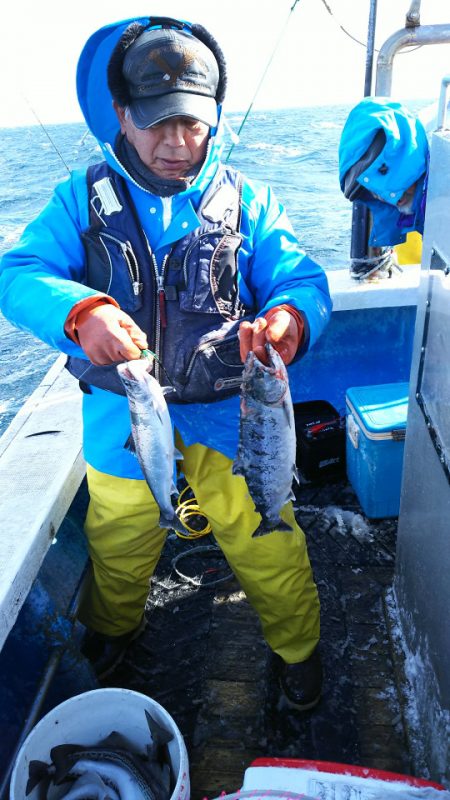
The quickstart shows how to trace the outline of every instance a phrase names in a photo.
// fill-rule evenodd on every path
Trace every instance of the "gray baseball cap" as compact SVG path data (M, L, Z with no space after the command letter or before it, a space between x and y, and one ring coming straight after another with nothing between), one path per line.
M159 28L146 31L140 35L127 51L123 63L123 74L127 82L131 100L129 104L131 117L136 127L140 129L148 128L166 119L176 116L186 116L200 121L211 127L217 126L217 110L216 95L219 79L219 66L213 53L206 45L192 35L173 29Z

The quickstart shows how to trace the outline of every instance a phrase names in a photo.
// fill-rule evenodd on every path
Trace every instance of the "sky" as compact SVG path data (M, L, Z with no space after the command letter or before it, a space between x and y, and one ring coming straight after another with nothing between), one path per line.
M0 127L82 121L75 90L76 62L87 38L102 25L133 16L170 15L201 23L213 33L225 54L228 66L228 92L224 107L230 111L246 110L254 98L254 109L356 103L363 96L366 55L365 47L353 40L351 36L366 44L371 0L299 0L291 14L292 0L231 0L219 3L215 0L108 0L81 0L70 5L58 0L9 0L2 5L0 43ZM450 73L450 43L416 49L397 56L394 62L392 96L402 100L411 98L437 100L443 75ZM403 27L412 0L378 0L378 9L375 45L378 49L391 34ZM421 25L450 23L450 0L421 0ZM258 91L258 86L271 56L270 67Z

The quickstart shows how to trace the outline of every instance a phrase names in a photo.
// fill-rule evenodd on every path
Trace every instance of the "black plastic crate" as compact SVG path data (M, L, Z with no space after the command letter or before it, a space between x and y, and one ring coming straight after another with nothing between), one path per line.
M296 465L302 479L309 482L318 482L331 478L337 478L345 475L346 467L346 450L345 419L328 401L319 400L294 404L294 414L297 442Z

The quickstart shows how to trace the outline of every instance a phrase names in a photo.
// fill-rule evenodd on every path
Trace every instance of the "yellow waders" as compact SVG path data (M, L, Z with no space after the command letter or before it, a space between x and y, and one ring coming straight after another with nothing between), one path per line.
M265 638L270 647L289 664L304 660L311 654L319 639L319 600L309 561L304 534L298 526L290 503L283 509L282 516L294 529L293 533L276 532L254 539L250 536L260 520L254 508L243 477L232 475L230 459L215 451L198 444L188 447L177 437L176 445L184 455L183 472L195 494L200 508L209 520L214 536L226 557L249 601L259 616ZM94 581L81 609L80 618L85 624L107 635L120 635L136 627L140 621L149 590L149 581L159 558L167 532L158 527L159 511L145 481L119 478L101 473L88 466L87 472L90 500L85 529L94 570Z
M406 241L400 245L396 245L394 249L397 255L397 258L399 265L413 264L420 264L422 255L422 235L416 231L414 231L407 234Z

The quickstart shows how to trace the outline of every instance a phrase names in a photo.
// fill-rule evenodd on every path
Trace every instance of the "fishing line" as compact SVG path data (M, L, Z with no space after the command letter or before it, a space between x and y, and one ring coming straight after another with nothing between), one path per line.
M330 15L333 17L338 26L343 32L345 35L361 46L366 47L366 42L363 42L354 36L340 23L335 14L326 1L327 0L321 0L321 1ZM410 47L407 52L409 53L422 48L423 44L419 44ZM397 55L405 55L407 51L403 50ZM378 48L374 48L374 52L380 52Z
M237 132L232 139L232 144L226 157L225 162L228 162L235 145L236 141L239 141L239 136L251 111L256 98L272 62L283 37L291 16L299 0L294 0L287 18L270 57L267 63L249 106Z
M141 352L140 359L146 359L150 362L156 361L162 370L174 392L176 392L176 389L162 362L156 354L152 351L148 349L142 349Z
M347 36L357 43L365 47L366 47L366 43L360 40L355 37L348 31L344 27L338 20L336 16L326 1L327 0L321 0L323 4L328 12L335 20L339 27L345 34ZM376 48L374 49L379 52Z
M42 130L48 139L63 164L67 170L69 174L71 174L71 170L59 149L47 130L34 109L31 104L27 97L21 92L21 96L28 106L36 119Z

